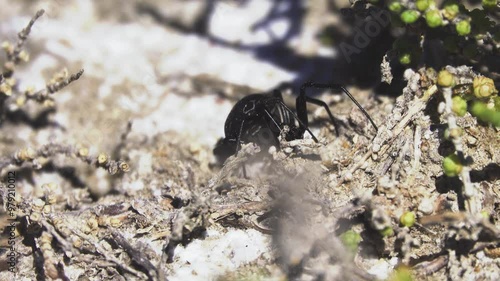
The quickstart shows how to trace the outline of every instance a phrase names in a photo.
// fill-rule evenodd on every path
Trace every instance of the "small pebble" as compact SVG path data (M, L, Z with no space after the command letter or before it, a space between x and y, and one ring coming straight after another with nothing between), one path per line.
M418 207L418 210L424 214L427 215L429 215L433 213L434 207L433 200L432 200L428 198L423 198Z
M472 136L468 136L467 139L467 143L472 146L473 146L477 144L477 138L476 138Z
M276 153L277 150L275 146L271 146L270 148L269 146L268 153L272 155L272 154Z
M345 172L344 175L344 180L347 181L351 181L353 179L353 175L352 173L348 171L349 172Z
M444 102L440 102L442 103L439 103L438 108L438 113L442 114L444 111L446 106Z

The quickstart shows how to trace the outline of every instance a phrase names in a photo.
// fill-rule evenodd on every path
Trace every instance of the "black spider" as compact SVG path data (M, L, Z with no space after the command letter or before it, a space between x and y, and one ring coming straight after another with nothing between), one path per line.
M332 114L326 103L320 100L306 96L305 92L307 88L342 90L359 108L375 128L378 132L377 126L365 110L343 86L336 84L319 84L310 82L302 85L300 89L300 93L296 100L297 115L284 103L281 92L282 89L290 86L288 84L284 84L270 93L260 94L253 94L243 98L235 104L228 116L225 123L225 138L221 138L214 149L214 154L221 163L240 149L241 143L247 143L252 142L257 144L264 150L274 145L279 148L279 142L278 138L284 126L286 125L290 128L284 137L288 141L302 138L306 130L312 137L315 142L319 142L314 135L308 128L308 120L306 104L308 102L318 105L323 106L326 110L335 128L337 135L339 131L339 123ZM295 121L298 121L298 127Z

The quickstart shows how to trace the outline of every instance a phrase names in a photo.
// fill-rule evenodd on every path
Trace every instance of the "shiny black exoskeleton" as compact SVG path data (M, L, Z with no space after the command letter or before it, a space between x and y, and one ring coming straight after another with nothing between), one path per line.
M306 96L305 92L307 88L342 90L360 109L377 131L378 129L376 125L368 114L347 90L343 86L336 84L328 84L306 83L301 86L300 93L296 100L296 114L284 103L281 92L281 88L290 87L286 84L279 87L270 93L260 94L253 94L243 98L235 104L228 116L225 123L225 138L220 139L214 149L214 154L221 163L239 150L242 143L247 143L252 142L257 144L264 150L274 145L279 148L279 142L278 138L284 126L286 125L290 128L284 137L288 141L302 138L306 130L312 137L315 142L319 142L313 133L309 130L306 104L307 102L322 106L325 108L335 128L337 135L339 131L339 123L332 114L326 103L320 100Z

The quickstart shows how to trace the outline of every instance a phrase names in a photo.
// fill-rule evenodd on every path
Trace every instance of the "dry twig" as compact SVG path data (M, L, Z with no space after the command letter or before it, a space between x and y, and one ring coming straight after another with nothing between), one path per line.
M30 148L25 148L18 150L12 157L5 157L0 159L0 172L9 165L21 166L25 163L31 163L36 170L42 167L42 165L38 159L41 158L47 158L49 159L57 155L65 155L71 157L75 157L88 164L107 169L110 174L116 174L118 171L123 172L129 171L129 166L124 160L110 160L106 154L102 153L97 156L88 156L88 149L74 146L54 143L41 146L38 150Z

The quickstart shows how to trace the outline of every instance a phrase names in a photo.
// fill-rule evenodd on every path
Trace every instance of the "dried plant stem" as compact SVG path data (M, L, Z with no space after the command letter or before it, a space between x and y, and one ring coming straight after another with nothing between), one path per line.
M211 215L214 220L217 221L224 218L233 213L252 213L266 211L271 208L271 203L267 202L247 202L239 204L219 205L214 207L215 211Z
M61 245L64 251L69 252L73 254L77 254L77 249L72 246L70 242L57 232L52 224L48 222L44 219L45 220L41 220L41 223L47 230Z
M352 167L343 175L339 182L340 184L346 181L347 178L346 175L352 175L358 169L371 157L373 153L377 153L378 155L382 155L386 154L388 150L392 145L397 138L403 131L407 126L412 119L414 119L415 115L423 111L425 108L430 97L438 90L437 86L433 85L425 92L423 97L414 101L409 105L408 110L403 118L399 122L392 130L391 138L383 141L383 145L378 148L379 149L374 149L373 141L370 145L367 151L360 161L354 163ZM380 137L377 134L376 138Z
M409 173L405 181L404 185L407 186L412 186L415 180L415 176L418 172L420 169L420 160L422 153L421 148L420 150L421 144L422 130L421 126L417 124L415 127L414 131L413 150L414 158L412 162L412 166L411 173Z
M97 156L91 156L87 155L87 150L83 151L83 150L71 145L59 144L55 143L51 143L42 146L36 150L31 148L25 148L17 151L13 156L9 157L0 158L0 172L9 165L13 165L20 166L27 162L31 162L34 168L41 168L41 165L38 160L40 158L50 158L62 154L71 157L75 157L88 164L106 169L111 174L115 174L118 172L127 172L129 168L128 164L122 160L112 160L106 155L102 153Z
M62 89L71 83L79 79L85 70L81 69L78 72L71 75L67 78L60 81L55 82L47 84L46 88L40 90L30 95L28 93L26 96L27 99L31 99L41 102L45 101L49 96L49 94L52 94Z
M124 236L118 231L114 229L109 230L115 242L129 254L129 255L137 264L143 268L148 277L152 279L156 279L156 274L157 270L155 266L149 261L147 256L142 252L138 249L130 244Z
M74 229L70 230L76 235L90 243L95 247L96 251L103 255L106 260L111 262L115 264L119 267L126 271L127 271L138 277L145 279L145 275L141 272L136 270L125 264L117 258L111 253L110 253L103 247L99 244L99 242L92 237Z
M19 39L16 44L16 46L11 54L8 54L8 60L13 62L16 63L19 61L19 55L22 50L22 48L29 35L31 31L31 29L38 18L39 18L43 15L45 11L42 9L38 11L28 24L22 31L18 33L18 37Z
M470 213L479 213L480 211L481 205L478 199L478 193L471 181L470 176L470 168L464 164L462 169L460 173L460 177L462 181L463 185L462 193L464 197L466 210ZM442 88L443 95L445 100L445 118L447 119L448 127L448 131L457 130L461 129L457 125L455 116L452 110L452 90L450 87ZM453 143L458 156L463 164L465 160L463 145L460 135L450 134L450 137Z

